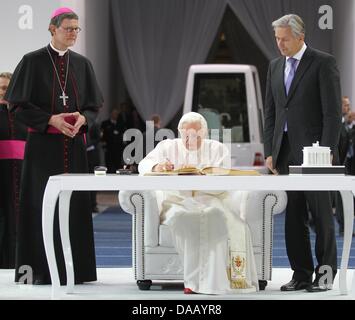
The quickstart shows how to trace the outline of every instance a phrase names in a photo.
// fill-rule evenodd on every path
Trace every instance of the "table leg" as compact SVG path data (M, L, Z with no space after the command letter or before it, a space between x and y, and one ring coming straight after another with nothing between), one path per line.
M72 293L74 289L74 271L72 253L71 248L69 226L70 200L73 191L62 191L59 196L59 219L61 240L66 270L67 279L66 290L67 293Z
M59 293L60 289L60 282L57 265L54 246L53 228L54 222L54 217L56 204L60 191L55 179L49 178L44 194L42 209L42 222L43 238L45 250L49 268L51 278L52 288L52 298L56 298Z
M347 283L347 271L348 265L351 246L353 229L354 217L354 212L353 193L348 191L340 191L342 198L343 206L344 210L344 239L340 271L339 279L340 293L344 295L348 294Z

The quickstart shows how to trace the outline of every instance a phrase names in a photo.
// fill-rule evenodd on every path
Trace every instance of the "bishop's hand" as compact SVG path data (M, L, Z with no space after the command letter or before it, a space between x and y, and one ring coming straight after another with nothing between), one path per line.
M50 125L54 127L64 134L65 135L72 138L76 135L75 131L75 127L66 121L64 119L68 117L68 113L59 113L61 114L52 115L48 123Z
M70 116L73 116L76 120L74 126L74 134L76 135L79 131L82 126L86 124L86 119L83 115L78 112L73 112L75 113L70 113Z

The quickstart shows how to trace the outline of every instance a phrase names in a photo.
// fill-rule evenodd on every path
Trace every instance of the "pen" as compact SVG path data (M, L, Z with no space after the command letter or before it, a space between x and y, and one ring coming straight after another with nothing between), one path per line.
M164 168L166 171L170 171L174 169L174 165L173 164L167 156L166 158L166 162L164 166Z

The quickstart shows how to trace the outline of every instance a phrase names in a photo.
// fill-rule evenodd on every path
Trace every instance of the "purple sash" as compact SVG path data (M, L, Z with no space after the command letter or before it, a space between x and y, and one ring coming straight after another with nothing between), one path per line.
M18 140L0 140L0 159L16 159L23 160L24 158L24 152L26 141Z

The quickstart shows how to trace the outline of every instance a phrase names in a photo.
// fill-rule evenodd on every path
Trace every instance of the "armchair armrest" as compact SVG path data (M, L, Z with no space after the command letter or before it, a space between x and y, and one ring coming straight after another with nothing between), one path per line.
M243 219L250 221L261 218L257 212L269 212L268 216L270 216L281 213L285 210L287 203L287 195L285 191L256 191L252 192L247 192L247 195L243 195L245 200L241 207L241 215Z
M278 214L284 211L286 207L287 201L287 196L285 191L266 191L236 191L232 192L228 198L225 203L229 209L238 214L243 220L248 221L258 220L262 218L260 212L264 212L266 211L273 215Z
M144 246L149 246L153 247L158 245L160 218L155 191L133 191L123 190L119 192L119 203L122 209L133 216L133 241L137 240L137 237L144 235Z

